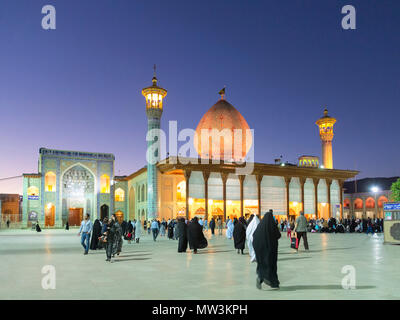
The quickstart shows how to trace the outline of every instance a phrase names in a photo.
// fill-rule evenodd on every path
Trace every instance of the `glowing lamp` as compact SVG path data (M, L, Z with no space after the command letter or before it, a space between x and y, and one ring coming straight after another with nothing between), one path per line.
M142 95L145 97L146 101L146 109L158 109L162 111L162 105L163 99L167 94L167 90L157 86L157 78L154 76L152 80L153 85L149 87L144 88L142 91Z
M189 204L192 205L194 201L193 198L189 198Z
M371 189L372 192L377 193L379 190L379 188L375 186L374 185Z

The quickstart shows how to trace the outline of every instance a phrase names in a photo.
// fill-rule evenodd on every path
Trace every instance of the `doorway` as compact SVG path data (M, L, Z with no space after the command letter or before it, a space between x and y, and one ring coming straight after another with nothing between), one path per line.
M83 208L69 208L69 215L68 220L69 226L78 226L80 225L82 220L83 220Z
M108 205L105 204L100 207L100 217L101 221L103 221L105 217L109 217L109 209Z
M54 204L50 204L52 203L46 205L45 214L45 227L53 227L55 223L55 208Z

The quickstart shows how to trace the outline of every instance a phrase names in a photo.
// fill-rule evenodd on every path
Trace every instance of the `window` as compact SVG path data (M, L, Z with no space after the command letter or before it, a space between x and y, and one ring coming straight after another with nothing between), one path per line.
M30 186L27 190L28 197L29 196L37 196L39 195L39 191L38 187L34 186Z
M108 175L105 174L100 177L100 193L110 193L110 179Z
M124 201L124 197L125 193L123 189L119 188L115 191L115 201L118 202L122 202Z
M47 172L45 176L45 191L51 192L55 192L56 190L56 174L55 174L52 172Z

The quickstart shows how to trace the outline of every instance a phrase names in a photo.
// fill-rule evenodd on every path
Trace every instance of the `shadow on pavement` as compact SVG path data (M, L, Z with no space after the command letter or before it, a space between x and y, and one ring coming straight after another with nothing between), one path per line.
M278 257L278 261L288 261L295 260L304 259L308 259L312 257L295 257L293 258L285 258L279 259Z
M346 290L340 285L296 285L294 286L281 286L279 291L287 291L306 290ZM356 289L372 289L377 288L374 286L356 286Z
M151 258L131 258L129 259L123 259L113 260L113 262L120 262L131 261L146 260L151 260Z

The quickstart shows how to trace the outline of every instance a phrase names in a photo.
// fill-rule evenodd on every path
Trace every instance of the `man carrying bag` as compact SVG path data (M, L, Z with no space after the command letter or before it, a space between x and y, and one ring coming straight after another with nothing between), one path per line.
M309 249L307 238L307 221L304 215L304 211L300 211L300 216L296 219L295 226L294 230L297 236L295 239L297 241L295 249L298 251L298 248L300 244L300 239L303 238L305 250L308 251ZM291 247L293 248L292 245L291 243Z

